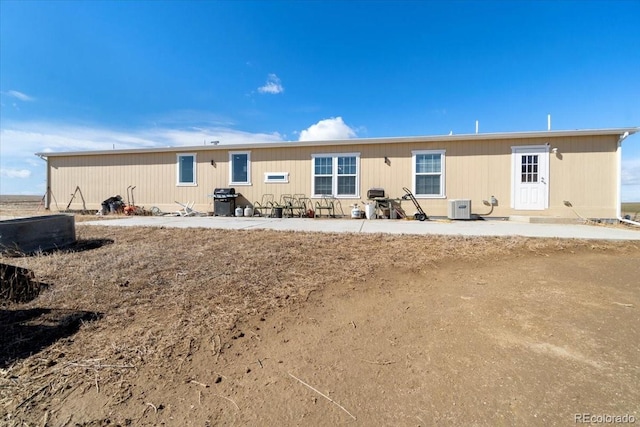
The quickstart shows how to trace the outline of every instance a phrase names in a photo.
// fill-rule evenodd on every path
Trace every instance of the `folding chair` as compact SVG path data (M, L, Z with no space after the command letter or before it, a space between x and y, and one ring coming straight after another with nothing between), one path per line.
M195 202L188 202L185 204L176 201L175 203L179 204L182 208L183 209L177 211L178 216L186 217L191 216L200 215L201 213L193 209Z

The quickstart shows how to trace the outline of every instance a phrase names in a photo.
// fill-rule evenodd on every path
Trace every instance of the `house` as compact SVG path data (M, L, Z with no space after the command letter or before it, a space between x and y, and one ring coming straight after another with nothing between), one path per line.
M240 195L238 205L250 204L261 199L263 194L304 194L313 200L331 194L340 200L343 207L366 201L368 189L383 188L389 198L404 196L403 186L410 189L429 216L447 216L450 200L471 199L473 213L495 217L525 216L534 217L613 219L620 216L621 144L626 137L639 131L639 127L607 129L521 132L361 139L231 145L219 145L76 152L35 153L46 161L48 191L45 205L52 209L63 208L76 187L80 187L87 209L100 209L102 201L117 194L125 197L128 187L135 186L135 203L148 209L155 206L164 211L174 211L180 208L175 202L194 202L196 210L212 212L212 194L215 188L233 187ZM69 209L82 209L82 200L77 196ZM411 215L415 209L409 201L402 205Z

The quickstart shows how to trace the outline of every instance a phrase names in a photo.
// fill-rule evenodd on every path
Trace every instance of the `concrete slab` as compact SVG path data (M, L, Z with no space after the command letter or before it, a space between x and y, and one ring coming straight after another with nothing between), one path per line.
M237 217L178 217L135 216L117 219L108 219L75 223L78 225L167 227L184 228L208 228L246 230L270 230L316 232L375 233L424 235L479 236L518 236L548 238L592 239L603 240L640 240L640 228L577 224L544 224L489 220L485 221L432 221L382 220L283 218Z

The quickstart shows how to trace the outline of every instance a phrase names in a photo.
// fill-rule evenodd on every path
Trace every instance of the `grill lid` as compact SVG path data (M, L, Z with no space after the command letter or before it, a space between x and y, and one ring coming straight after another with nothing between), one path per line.
M235 192L235 188L216 188L215 190L214 188L213 198L216 199L229 199L238 197L238 196Z
M235 188L218 188L214 189L214 195L234 195L235 193Z
M385 196L385 190L382 188L372 188L368 190L367 194L367 198L369 199L380 198L384 198Z

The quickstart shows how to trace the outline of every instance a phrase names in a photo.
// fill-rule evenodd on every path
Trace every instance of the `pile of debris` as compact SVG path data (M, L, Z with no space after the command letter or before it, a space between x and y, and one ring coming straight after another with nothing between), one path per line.
M33 272L27 269L11 265L0 263L0 303L10 302L17 303L21 303L30 301L36 298L40 292L42 284L35 280Z

